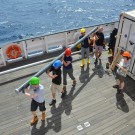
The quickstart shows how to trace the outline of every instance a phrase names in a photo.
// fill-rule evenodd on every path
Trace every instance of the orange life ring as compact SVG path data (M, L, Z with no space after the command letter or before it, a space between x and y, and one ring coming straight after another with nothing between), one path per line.
M19 57L21 55L22 51L20 47L16 44L13 44L7 48L6 53L7 57L11 59L15 59Z

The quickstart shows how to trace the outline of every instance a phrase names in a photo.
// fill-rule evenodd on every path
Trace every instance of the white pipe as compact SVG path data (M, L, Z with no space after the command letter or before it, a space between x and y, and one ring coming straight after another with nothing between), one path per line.
M0 75L2 75L6 74L20 70L31 67L37 65L50 61L54 59L55 58L49 58L51 59L44 60L37 62L26 65L19 67L8 70L1 72L0 71Z
M8 70L1 72L0 71L0 75L9 74L7 73L15 72L19 70L20 70L31 67L36 65L40 65L40 64L48 62L54 60L56 57L52 58L49 59L45 60L44 60L37 62L26 65L19 67ZM74 55L80 52L81 51L77 51L73 53L71 54Z

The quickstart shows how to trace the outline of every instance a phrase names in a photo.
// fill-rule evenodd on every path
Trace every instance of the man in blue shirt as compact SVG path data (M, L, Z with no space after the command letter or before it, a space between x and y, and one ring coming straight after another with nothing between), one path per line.
M65 95L66 93L67 77L67 73L69 76L73 81L72 87L73 86L77 85L76 84L76 80L73 74L73 70L72 61L71 52L72 54L71 48L67 48L65 51L65 54L62 60L63 62L63 88L62 97L61 95L62 99Z

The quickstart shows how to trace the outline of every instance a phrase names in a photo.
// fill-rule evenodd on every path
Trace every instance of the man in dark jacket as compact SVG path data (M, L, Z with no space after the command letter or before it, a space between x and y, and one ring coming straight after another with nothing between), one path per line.
M99 58L102 54L103 47L104 43L104 36L103 31L103 27L99 27L98 31L95 33L95 35L97 40L95 42L95 53L96 59L94 63L95 64L97 64Z

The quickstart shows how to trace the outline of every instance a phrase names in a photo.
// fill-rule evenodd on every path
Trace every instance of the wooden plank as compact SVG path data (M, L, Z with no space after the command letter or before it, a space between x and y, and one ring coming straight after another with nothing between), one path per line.
M118 61L120 60L121 56L121 49L118 48L118 51L115 57L114 58L114 59L111 65L111 70L115 70L114 69Z
M105 129L109 127L113 128L114 124L115 126L117 122L118 124L122 123L121 124L127 121L125 118L126 118L126 116L134 113L134 110L130 111L128 115L127 113L120 116L107 122L105 121L107 120L102 121L100 124L102 123L102 125L100 125L98 129L96 128L92 130L91 131L90 133L89 131L89 135L93 135L100 132Z
M103 135L109 135L121 133L122 135L121 131L124 131L125 133L125 128L129 127L133 127L133 125L131 125L135 122L134 121L135 114L133 114L129 115L127 118L126 116L127 122L125 123L123 123L115 128L116 129L111 130Z
M134 128L132 125L128 125L130 126L127 126L123 129L120 130L113 135L134 135L135 131L134 130L135 126ZM134 131L134 133L130 134L130 131Z

